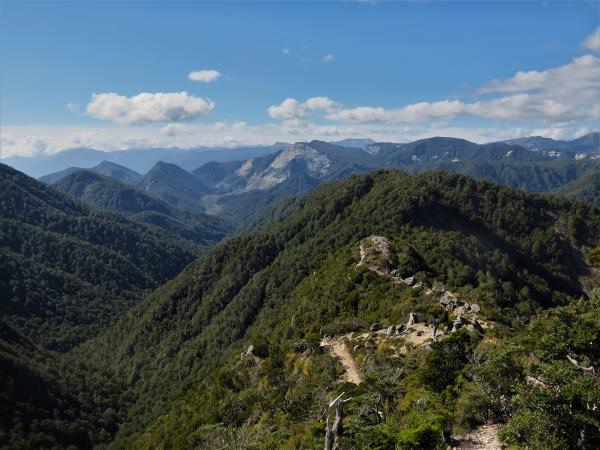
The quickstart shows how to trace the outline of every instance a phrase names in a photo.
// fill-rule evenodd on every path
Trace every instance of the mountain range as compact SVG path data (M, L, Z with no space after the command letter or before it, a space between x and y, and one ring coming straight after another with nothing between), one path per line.
M438 170L464 174L533 192L547 192L574 181L583 175L600 170L600 151L597 144L598 133L594 133L572 141L552 141L561 146L561 150L529 149L515 143L500 142L480 145L465 140L452 138L430 138L406 144L374 143L370 140L350 140L339 143L329 143L321 141L300 142L267 155L239 161L209 162L188 172L175 164L159 162L144 176L125 168L105 161L90 170L100 174L107 175L163 200L173 206L199 214L206 212L240 224L253 220L262 211L278 198L306 193L321 183L382 168L398 168L415 173ZM42 177L42 181L53 183L78 169L70 168L64 171ZM361 148L345 146L361 144Z
M276 217L252 234L232 238L204 253L176 277L131 307L106 332L74 349L67 357L90 373L105 374L94 382L99 394L80 406L73 435L57 435L44 420L39 432L64 444L118 448L218 448L217 442L233 443L239 435L255 448L316 447L323 441L323 403L345 391L354 398L347 412L345 443L362 448L434 448L445 445L453 427L474 427L486 420L502 421L515 442L530 443L520 427L537 427L525 406L532 403L524 375L545 366L549 372L565 358L560 348L549 354L536 346L522 348L509 339L516 333L533 343L525 325L541 311L569 304L571 298L591 295L596 276L586 253L600 238L600 213L595 207L552 197L535 195L462 176L440 173L413 175L394 170L381 170L325 184L306 196L290 200ZM579 320L591 320L595 313L585 310L574 315L562 338L578 360L597 364L591 347L578 343ZM343 367L323 346L326 338L345 341L358 368L359 381L346 381ZM451 297L474 307L463 313L464 332L451 333L452 323L464 309L445 311L438 302ZM560 424L560 431L577 443L583 426L575 417ZM405 334L368 333L373 323L404 324ZM584 396L585 376L575 369L552 383L582 386ZM422 344L419 339L437 319L441 340ZM536 406L557 419L556 402L567 405L570 399L561 397ZM540 322L536 333L549 333L558 326ZM472 396L481 391L490 391L490 399L474 402ZM404 321L417 314L423 326ZM83 401L74 383L74 404ZM43 416L48 405L31 410ZM368 247L372 256L361 265ZM81 435L89 436L90 442L81 444ZM397 407L404 419L395 421ZM56 421L68 420L57 411ZM597 326L589 337L600 336ZM10 437L20 432L9 427ZM415 405L428 398L420 410ZM448 391L457 393L444 401ZM27 420L33 413L19 415Z
M300 142L270 154L237 161L211 162L195 168L160 161L144 174L112 162L70 170L40 181L0 164L0 448L163 449L271 449L322 448L335 414L329 406L332 399L344 398L342 447L378 450L468 448L474 437L485 433L499 447L501 441L516 448L599 448L600 378L596 372L600 362L600 210L596 205L600 159L593 148L582 158L563 148L560 155L511 143L476 144L460 139L435 138L404 144L353 141L349 143ZM492 178L534 193L481 179ZM451 172L471 172L475 177Z
M290 144L277 143L270 146L264 146L231 148L221 147L214 148L210 147L193 149L167 148L149 149L136 149L112 151L103 151L86 148L67 149L54 154L44 155L36 155L31 157L13 156L2 158L2 162L36 178L73 167L88 168L95 166L104 161L110 161L127 167L138 172L146 172L159 161L169 162L186 167L196 167L211 161L217 161L221 162L251 158L275 152Z

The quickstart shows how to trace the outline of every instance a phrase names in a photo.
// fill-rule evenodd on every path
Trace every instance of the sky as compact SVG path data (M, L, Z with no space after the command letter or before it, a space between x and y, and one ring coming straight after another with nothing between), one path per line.
M600 1L503 1L418 1L394 2L372 1L269 2L49 1L44 2L0 0L0 156L32 156L80 146L104 150L159 147L233 146L318 139L371 138L381 141L403 142L434 136L452 136L483 142L536 134L564 140L600 129Z

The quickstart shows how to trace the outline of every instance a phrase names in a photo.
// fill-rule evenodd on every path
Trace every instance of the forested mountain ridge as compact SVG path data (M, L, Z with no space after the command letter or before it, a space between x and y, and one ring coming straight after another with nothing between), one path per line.
M106 176L121 182L129 184L135 184L143 177L139 173L118 164L107 161L103 161L90 169L83 169L79 167L71 167L58 172L52 173L39 178L39 181L42 181L48 184L53 184L70 175L78 171L83 170Z
M520 138L504 141L507 143L520 145L528 149L535 151L560 150L566 150L578 153L597 153L600 149L600 132L594 132L579 137L570 141L558 140L539 136L535 136Z
M568 184L555 189L551 193L555 195L560 195L592 203L600 207L600 172L594 172L583 176Z
M260 232L230 240L205 253L176 278L154 292L101 337L76 350L89 363L114 372L115 379L125 383L134 400L113 446L135 445L144 448L192 448L233 433L246 433L257 448L316 448L322 446L323 422L319 417L324 398L342 387L336 381L340 374L334 360L317 345L324 335L365 329L370 322L399 323L411 310L432 318L436 302L425 292L439 284L481 308L483 317L495 324L488 345L512 335L544 309L568 304L575 297L588 295L596 275L587 260L589 250L597 245L600 234L600 211L592 206L529 194L461 176L438 173L411 175L396 171L380 171L324 185L311 194L288 204L280 220ZM425 348L409 351L407 359L391 360L383 354L376 355L385 371L397 360L406 375L389 382L390 421L381 419L358 426L372 431L378 446L361 448L393 448L414 439L432 439L409 448L436 448L444 443L454 423L454 412L445 410L440 396L446 387L456 391L449 405L457 408L457 395L468 395L456 381L486 332L470 336L467 332L441 341L430 358ZM421 289L413 289L357 267L359 241L371 235L385 236L392 243L394 271L418 279ZM418 390L412 382L430 363L456 344L461 352L457 365L443 384ZM428 397L424 422L398 424L392 411L400 407L417 421L415 401ZM251 344L264 349L257 368L239 366L239 351ZM361 447L361 438L350 432L351 445ZM359 392L360 403L378 392ZM443 324L456 318L442 313Z
M368 141L350 141L339 144L320 141L300 142L285 147L274 153L239 161L211 162L191 170L192 166L185 166L192 174L175 165L160 162L140 180L130 184L148 192L175 206L197 212L206 212L234 221L243 226L255 218L254 212L258 213L276 199L285 196L302 194L325 182L382 168L398 168L415 173L431 170L441 170L463 174L534 192L546 192L573 181L585 174L600 170L600 156L592 134L575 141L561 141L561 148L548 147L549 142L544 141L545 148L537 150L529 140L478 144L462 139L439 137L424 139L408 143L375 143ZM246 207L248 200L256 205L252 212ZM55 180L62 174L55 174L44 178ZM361 147L348 147L354 142ZM531 148L518 145L519 141Z
M166 230L183 239L189 240L200 246L212 245L221 240L232 229L226 222L215 217L183 210L174 207L161 200L131 186L119 182L107 176L103 176L91 171L79 170L65 177L54 183L53 187L93 205L98 208L127 216L132 220L149 225L157 226Z
M99 211L61 192L31 178L5 165L0 165L0 224L0 265L2 299L0 306L3 318L39 344L51 349L66 350L101 331L111 323L146 291L156 287L175 275L197 256L199 250L190 243L157 228L145 226L117 215Z

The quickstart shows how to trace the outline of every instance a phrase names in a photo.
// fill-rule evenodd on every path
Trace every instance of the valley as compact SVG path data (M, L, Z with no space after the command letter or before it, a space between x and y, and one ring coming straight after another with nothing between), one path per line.
M2 364L5 368L3 383L25 393L24 379L36 380L45 397L9 396L2 411L5 446L22 449L48 442L81 448L210 448L239 438L258 448L316 448L323 444L322 414L325 400L344 392L353 398L347 405L345 443L362 448L424 447L481 439L488 429L500 430L494 438L527 444L520 427L533 428L527 408L532 395L542 395L547 383L577 383L580 414L587 415L599 381L577 369L567 357L596 368L595 347L577 343L581 332L594 342L600 335L595 287L600 280L595 255L600 237L600 210L591 204L527 192L438 170L418 174L386 169L315 184L307 195L276 195L237 235L225 220L171 204L138 184L126 183L91 170L73 171L48 186L3 165L2 180L5 194L3 292L12 292L12 300L3 302ZM253 169L261 174L308 159L306 171L327 178L334 160L295 151ZM262 190L247 191L240 179L252 180L252 166L239 176L241 164L228 175L211 170L210 189L236 189L242 197ZM557 427L550 438L594 443L593 425L571 419ZM49 233L66 242L56 248L86 257L88 273L47 247ZM124 253L110 242L112 227L129 230L130 249ZM571 344L548 351L556 323L588 323L564 327L560 339ZM57 426L73 419L72 434L59 433ZM553 364L563 364L566 378L554 379ZM34 227L19 247L17 231ZM556 420L556 410L544 403L547 420ZM44 298L63 299L50 308ZM530 377L543 380L531 389ZM24 205L31 209L7 208L9 204ZM160 239L155 250L147 239ZM535 357L523 361L523 351ZM188 176L171 179L187 183ZM126 170L110 166L118 174ZM170 276L166 264L174 265Z

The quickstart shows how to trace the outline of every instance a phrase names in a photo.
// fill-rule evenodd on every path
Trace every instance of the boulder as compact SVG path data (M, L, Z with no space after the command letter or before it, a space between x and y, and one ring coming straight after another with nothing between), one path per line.
M480 306L477 304L471 304L469 309L470 309L471 312L478 313L480 312Z
M388 336L392 336L396 331L395 326L392 325L386 329L386 335Z
M375 332L381 330L383 327L384 326L380 323L373 323L370 328L371 333L372 332Z
M410 326L416 323L418 323L418 320L414 312L411 312L409 315L408 326Z
M411 286L414 284L414 277L411 276L411 277L406 278L403 280L406 285Z
M452 332L454 332L461 328L463 326L463 322L461 316L459 315L458 314L452 325Z

